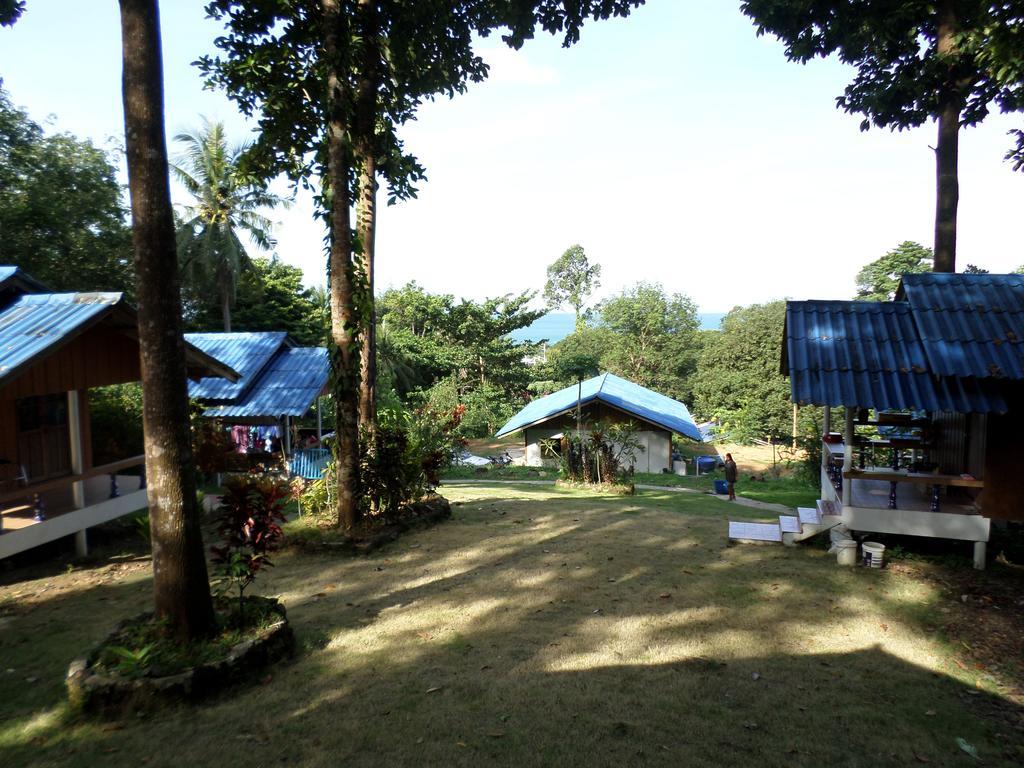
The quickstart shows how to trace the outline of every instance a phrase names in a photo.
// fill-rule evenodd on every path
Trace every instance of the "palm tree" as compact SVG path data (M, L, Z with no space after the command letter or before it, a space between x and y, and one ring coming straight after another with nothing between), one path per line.
M174 175L195 201L185 207L185 220L178 229L178 255L183 269L194 283L216 283L225 331L231 331L231 309L234 303L238 275L250 265L249 256L238 235L244 232L261 251L273 247L272 222L259 211L289 204L287 200L239 177L238 163L248 144L228 148L223 123L204 120L199 131L179 133L173 139L185 146L176 163L171 165Z

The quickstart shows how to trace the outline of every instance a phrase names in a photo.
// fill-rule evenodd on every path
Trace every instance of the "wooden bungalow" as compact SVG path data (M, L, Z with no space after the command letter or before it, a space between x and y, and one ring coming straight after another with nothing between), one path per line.
M299 347L283 332L186 333L186 341L240 373L236 381L228 381L219 377L204 378L190 383L190 397L206 406L203 415L231 425L271 425L279 428L282 438L282 450L285 456L292 456L291 434L293 421L307 415L321 396L326 393L330 369L327 349L322 347ZM317 408L317 441L322 437L321 410Z
M781 371L790 377L793 403L825 406L819 511L857 532L877 532L973 541L975 567L983 568L992 520L1024 520L1020 474L1024 461L1024 290L1024 275L905 274L894 302L835 301L788 301ZM843 408L842 428L833 431L833 408Z
M0 559L73 534L79 554L87 553L86 529L147 507L142 456L128 456L102 466L93 466L87 391L94 387L139 381L140 371L136 313L120 293L51 293L16 267L0 267ZM237 372L196 348L185 345L190 376L216 375L235 380Z
M672 470L671 438L674 433L701 442L701 435L685 404L609 373L605 373L531 402L500 429L496 437L522 431L526 450L526 465L539 467L554 456L548 456L563 434L575 431L577 401L581 404L584 435L595 422L609 423L632 422L639 426L637 434L642 449L635 457L633 467L636 471L658 473Z

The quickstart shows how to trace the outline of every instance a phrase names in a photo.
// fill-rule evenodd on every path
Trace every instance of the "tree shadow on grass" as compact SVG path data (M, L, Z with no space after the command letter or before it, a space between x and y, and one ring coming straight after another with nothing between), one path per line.
M282 594L304 651L263 684L232 692L206 705L128 722L119 729L62 721L58 698L4 710L14 723L0 741L0 761L5 765L408 765L864 765L913 763L922 758L943 766L973 763L954 741L961 736L990 764L1016 764L1013 722L1022 712L945 668L916 613L928 593L883 573L838 569L823 553L802 549L726 547L720 520L680 515L621 515L579 498L518 501L486 495L458 507L451 523L414 534L370 558L346 559L296 553L283 556L260 590ZM77 598L97 613L122 588L103 585ZM126 612L120 604L92 621L109 627ZM44 607L68 623L69 602L64 598ZM45 674L62 675L67 663L54 651ZM36 627L18 624L12 628L21 638Z

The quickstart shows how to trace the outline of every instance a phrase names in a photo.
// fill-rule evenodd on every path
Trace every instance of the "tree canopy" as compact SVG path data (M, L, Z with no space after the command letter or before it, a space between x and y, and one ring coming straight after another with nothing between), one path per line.
M710 332L701 354L694 386L694 410L702 416L719 419L732 438L742 441L790 434L791 428L790 382L778 371L785 315L785 301L777 301L767 304L733 308L723 320L720 331Z
M513 331L526 327L543 314L543 310L532 310L527 307L535 296L530 292L487 299L481 302L428 293L414 283L385 292L378 301L379 322L386 330L387 369L402 372L392 380L401 397L413 400L426 400L436 407L446 409L460 403L468 407L462 424L470 435L492 432L523 404L532 373L525 360L538 354L540 344L516 343L509 335Z
M857 299L876 301L889 301L894 298L902 275L906 273L919 273L931 271L933 256L931 249L911 241L904 241L881 257L862 268L856 277Z
M54 290L98 291L122 291L132 295L131 235L114 165L105 151L66 132L49 135L23 111L13 105L7 92L0 86L0 233L0 262L19 266Z
M1020 42L1024 29L1024 16L1019 3L982 0L913 0L909 2L826 0L744 0L740 8L757 23L758 34L771 33L783 41L788 59L802 62L834 54L857 69L853 80L836 100L839 107L850 113L863 114L862 131L873 125L899 130L919 126L934 118L939 123L936 150L937 184L936 203L935 270L951 272L955 269L956 216L958 200L957 160L958 128L982 122L994 104L1006 113L1024 108L1024 59Z
M582 246L574 244L547 268L547 280L544 290L544 297L550 309L558 309L567 304L574 309L577 326L584 319L583 307L590 296L600 285L601 266L597 264L590 264Z
M255 257L250 262L250 266L239 278L233 313L233 330L238 331L286 331L299 345L322 346L325 342L328 324L327 310L314 291L302 285L303 274L300 268L283 263L276 257ZM183 292L186 298L186 320L190 331L221 331L221 309L216 296L211 296L206 282L189 282L185 284Z
M599 304L600 326L609 332L606 338L607 347L600 357L602 367L611 372L671 397L685 401L690 400L700 345L699 322L696 305L689 297L679 293L668 295L659 283L640 282Z

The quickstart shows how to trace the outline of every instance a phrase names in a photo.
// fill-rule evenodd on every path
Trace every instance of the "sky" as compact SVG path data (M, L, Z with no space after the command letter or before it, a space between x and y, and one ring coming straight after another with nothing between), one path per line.
M737 3L718 0L650 0L628 18L589 23L577 45L567 50L545 35L512 52L494 37L479 41L478 50L492 68L490 78L462 95L426 104L400 134L428 170L417 200L379 207L377 291L415 281L428 290L476 299L543 287L547 265L577 242L602 269L600 299L644 280L692 297L704 313L783 298L851 298L857 270L906 239L932 246L934 218L934 124L910 132L859 131L860 117L838 111L834 103L854 71L832 59L800 65L786 61L780 42L757 34ZM68 131L114 148L123 145L119 20L114 0L34 0L14 28L0 28L0 75L14 102L51 130ZM1002 159L1011 142L1006 132L1023 121L996 114L961 134L958 266L972 263L1000 273L1024 264L1020 230L1024 177ZM198 127L201 116L224 121L232 138L244 140L251 129L223 93L207 91L191 61L212 50L220 25L204 18L201 0L164 0L162 24L168 136ZM308 196L300 195L290 210L274 212L279 258L302 268L308 285L324 284L323 234Z

